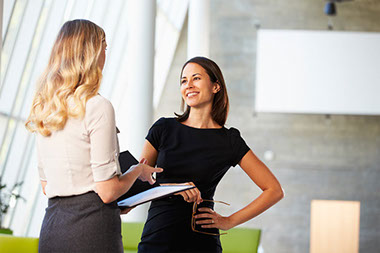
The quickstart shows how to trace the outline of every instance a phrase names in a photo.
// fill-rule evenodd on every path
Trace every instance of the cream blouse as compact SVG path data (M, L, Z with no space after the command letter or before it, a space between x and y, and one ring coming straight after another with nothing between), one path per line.
M115 114L112 104L106 99L98 94L87 101L85 115L83 119L77 119L69 118L63 130L55 131L48 137L37 134L36 143L37 141L38 165L40 180L48 182L45 188L47 197L79 195L91 191L96 191L95 182L104 181L121 174L118 160L119 148L115 123Z

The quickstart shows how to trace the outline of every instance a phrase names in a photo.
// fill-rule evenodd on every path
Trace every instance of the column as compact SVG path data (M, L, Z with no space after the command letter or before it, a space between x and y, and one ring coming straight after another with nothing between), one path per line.
M123 96L123 101L117 112L117 118L118 126L121 132L119 136L121 151L127 149L138 159L139 159L144 141L149 128L151 126L153 118L153 88L154 54L155 23L156 13L156 0L140 0L136 1L129 1L128 14L130 18L130 26L127 44L128 52L128 68L124 70L127 72L126 88L126 92Z
M2 50L2 29L3 23L2 25L3 21L3 0L0 0L0 53ZM1 56L0 58L0 67L1 65Z
M195 56L202 56L209 57L210 39L210 0L189 0L188 26L188 46L187 55L188 59L189 59Z

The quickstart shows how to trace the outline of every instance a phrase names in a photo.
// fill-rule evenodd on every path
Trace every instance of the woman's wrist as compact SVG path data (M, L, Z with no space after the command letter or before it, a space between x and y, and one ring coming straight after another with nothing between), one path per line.
M234 218L236 218L234 214L231 215L226 217L228 226L228 229L230 229L238 225L238 221Z
M142 166L139 165L141 164L137 164L132 166L131 166L129 170L132 171L130 172L137 175L138 178L140 176L143 170Z
M123 177L128 178L130 179L128 180L133 180L133 181L140 177L140 176L142 172L142 167L137 164L138 165L134 165L129 168L123 175Z

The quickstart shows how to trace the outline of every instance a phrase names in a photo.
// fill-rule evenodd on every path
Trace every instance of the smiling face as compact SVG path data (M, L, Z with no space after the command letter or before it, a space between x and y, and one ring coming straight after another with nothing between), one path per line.
M204 68L199 65L195 63L188 63L183 70L181 78L181 91L182 97L187 105L194 108L201 108L207 106L212 106L213 98L220 88L218 83L212 83L209 76Z

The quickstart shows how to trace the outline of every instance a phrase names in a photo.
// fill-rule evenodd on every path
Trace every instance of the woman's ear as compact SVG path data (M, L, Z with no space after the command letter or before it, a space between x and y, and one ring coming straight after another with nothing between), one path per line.
M213 94L214 92L215 94L219 92L220 90L220 86L218 81L217 80L214 84L213 90Z

